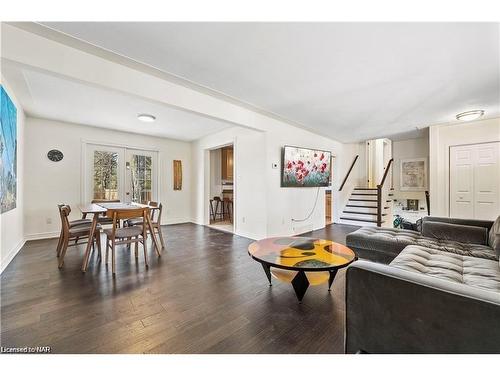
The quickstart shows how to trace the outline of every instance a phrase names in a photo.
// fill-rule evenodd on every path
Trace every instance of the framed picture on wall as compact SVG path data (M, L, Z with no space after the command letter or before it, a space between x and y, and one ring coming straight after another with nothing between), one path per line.
M400 159L400 190L405 191L423 191L427 189L427 158L416 158L412 159Z
M1 106L0 115L0 126L1 130L0 137L0 178L1 182L0 187L0 214L16 208L17 196L17 110L13 102L1 84L0 86L0 102Z

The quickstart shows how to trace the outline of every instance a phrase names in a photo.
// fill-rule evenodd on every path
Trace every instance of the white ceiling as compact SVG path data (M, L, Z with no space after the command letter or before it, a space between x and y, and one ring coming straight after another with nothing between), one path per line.
M345 142L386 136L399 138L415 134L415 129L438 123L454 121L455 113L473 109L485 109L487 118L500 115L499 25L494 23L128 23L111 22L97 23L73 22L69 23L44 23L44 25L95 45L184 78L288 119L314 131Z
M123 131L187 141L191 141L226 128L233 125L169 107L163 104L152 102L136 97L106 89L92 86L23 67L10 63L3 63L2 72L12 86L25 111L32 116L52 119ZM143 123L136 118L139 113L146 113L156 115L156 121L152 123Z

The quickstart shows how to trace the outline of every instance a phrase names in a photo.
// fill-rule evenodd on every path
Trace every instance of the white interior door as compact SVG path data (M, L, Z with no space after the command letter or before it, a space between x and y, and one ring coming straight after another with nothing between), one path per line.
M474 205L473 201L474 189L474 165L473 146L450 147L450 216L457 218L474 218Z
M135 149L127 149L125 153L126 162L125 165L125 191L124 202L130 202L141 203L145 204L149 201L157 201L157 185L158 179L156 171L157 171L157 152Z
M94 199L118 199L123 200L124 186L124 171L125 167L124 158L125 154L123 148L102 145L86 144L86 158L84 176L85 183L84 192L84 202L90 202Z
M498 215L500 211L499 203L500 199L500 165L499 161L500 151L500 143L495 142L483 144L450 147L450 216L460 218L470 218L488 220L495 219Z
M475 151L474 186L474 199L475 219L481 219L492 220L496 219L500 212L499 202L500 198L499 194L500 168L499 157L500 143L485 144L477 145Z

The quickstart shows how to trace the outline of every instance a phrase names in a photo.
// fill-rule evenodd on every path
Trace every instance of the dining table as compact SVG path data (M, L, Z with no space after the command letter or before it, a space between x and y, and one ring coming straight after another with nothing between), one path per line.
M152 210L156 210L160 207L136 203L114 202L110 203L94 203L84 204L79 206L81 213L88 215L92 213L93 217L88 240L81 269L84 274L87 270L92 246L94 236L93 235L96 229L98 222L98 217L101 215L107 215L108 211L119 210L143 208L147 209L146 222L154 244L158 256L161 257L160 249L158 241L154 233L150 212Z

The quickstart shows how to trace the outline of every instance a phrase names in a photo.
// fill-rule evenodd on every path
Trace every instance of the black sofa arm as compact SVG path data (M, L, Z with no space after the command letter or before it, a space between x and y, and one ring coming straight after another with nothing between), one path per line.
M355 353L361 351L372 353L500 353L500 294L400 269L386 265L364 261L356 261L347 269L346 282L346 338L345 349L346 353Z

